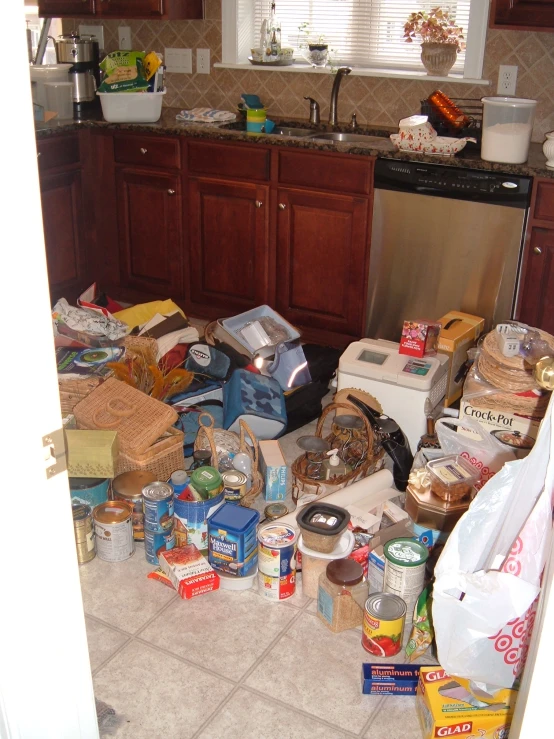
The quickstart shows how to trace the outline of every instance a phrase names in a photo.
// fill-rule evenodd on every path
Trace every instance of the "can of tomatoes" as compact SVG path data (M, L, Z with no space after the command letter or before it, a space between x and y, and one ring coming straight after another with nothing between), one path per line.
M381 657L389 657L398 654L402 647L402 640L406 614L406 604L401 598L395 595L381 592L370 595L365 604L364 612L362 638L362 645L365 650L374 655Z

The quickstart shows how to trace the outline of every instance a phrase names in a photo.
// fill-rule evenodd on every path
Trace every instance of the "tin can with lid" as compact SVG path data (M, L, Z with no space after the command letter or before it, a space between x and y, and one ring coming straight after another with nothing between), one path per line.
M386 543L384 547L385 566L384 575L384 592L399 596L405 603L407 608L406 621L411 622L413 614L413 609L418 598L424 587L426 562L429 556L428 550L421 542L407 538L396 538Z
M406 612L406 604L400 597L387 593L375 593L370 595L365 604L362 634L362 645L365 650L372 654L382 657L389 657L398 654L402 647L402 641Z
M122 473L114 478L112 485L112 496L113 500L119 500L127 502L133 506L132 522L134 539L137 541L144 541L144 520L142 491L143 487L156 480L156 476L152 473L145 470L135 470Z
M94 538L92 514L92 509L89 505L80 503L72 503L72 509L73 521L78 563L83 564L92 560L96 555L94 543Z
M223 490L223 482L222 477L218 470L213 467L208 466L204 466L194 470L191 475L190 484L198 494L203 501L216 496Z
M294 595L296 587L296 555L297 533L293 527L285 524L270 523L260 528L258 535L258 564L260 592L264 597L275 601L284 600Z
M175 547L175 531L174 528L160 533L152 532L147 529L145 531L145 555L146 559L150 564L159 565L159 556L160 552L169 550Z
M162 533L173 528L174 524L174 494L173 487L168 483L159 481L155 481L146 485L142 490L144 518L144 528L152 532Z
M109 501L96 507L93 511L93 516L96 551L99 559L112 562L123 561L131 557L134 552L135 547L133 535L132 518L133 508L131 504L123 501Z
M239 503L246 492L247 480L247 476L243 472L235 470L228 470L221 473L225 498L226 502Z
M274 503L267 505L264 509L264 518L268 521L273 521L287 514L288 513L288 509L286 505L282 503Z

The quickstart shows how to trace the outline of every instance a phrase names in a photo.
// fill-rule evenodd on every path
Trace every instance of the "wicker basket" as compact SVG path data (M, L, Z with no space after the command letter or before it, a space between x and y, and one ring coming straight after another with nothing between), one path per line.
M333 412L342 411L357 415L364 421L364 435L368 450L366 458L358 467L346 475L338 476L330 480L315 480L306 474L306 457L304 453L294 461L291 468L293 476L292 497L294 502L298 504L299 498L306 501L324 497L329 494L338 490L381 469L384 463L384 450L376 438L366 417L358 408L349 403L332 403L325 407L318 421L315 435L322 438L323 427L328 415ZM331 433L324 438L331 442L335 437L335 433Z
M58 383L62 415L67 415L73 412L74 407L104 381L104 378L96 377L91 377L64 379L62 375L58 375Z
M218 460L217 448L222 448L233 453L244 452L252 459L252 485L240 502L243 507L250 507L263 489L263 479L259 469L259 448L257 440L253 432L245 421L239 420L240 436L235 433L222 429L215 428L215 420L208 412L202 412L199 417L199 423L200 427L194 445L194 449L210 449L212 454L212 460ZM203 422L203 417L209 418L209 425Z
M148 471L156 475L158 480L167 481L173 472L180 469L184 469L185 463L183 450L184 438L184 433L175 428L169 428L156 442L143 453L131 455L120 452L116 467L116 475L129 471L137 470Z

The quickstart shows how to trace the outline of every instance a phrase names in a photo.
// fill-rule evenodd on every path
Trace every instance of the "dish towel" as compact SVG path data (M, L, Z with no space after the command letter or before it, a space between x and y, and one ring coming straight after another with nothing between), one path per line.
M196 108L189 110L184 110L177 114L176 119L180 121L201 122L226 122L233 121L237 118L234 113L227 111L207 108Z

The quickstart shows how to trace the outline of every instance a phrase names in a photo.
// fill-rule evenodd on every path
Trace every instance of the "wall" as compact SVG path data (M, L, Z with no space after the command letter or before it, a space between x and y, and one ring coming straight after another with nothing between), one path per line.
M308 119L308 104L302 97L308 94L321 102L322 120L326 120L333 79L332 75L221 69L212 69L211 75L196 75L168 74L165 105L178 108L206 106L235 110L242 92L258 93L272 117L292 117ZM483 77L492 81L490 86L477 86L441 83L439 88L452 97L475 98L495 94L499 64L518 65L517 96L538 99L533 141L543 141L545 133L554 129L554 34L488 30ZM343 80L340 96L338 113L340 121L348 121L353 112L357 113L358 122L394 126L400 118L419 111L420 100L426 98L437 86L436 82L352 76ZM221 0L206 0L206 18L202 21L121 21L132 28L133 48L162 51L165 47L210 48L212 64L221 60ZM120 21L103 21L106 51L117 50L117 31ZM64 32L83 22L92 23L88 21L64 21ZM193 69L196 57L193 50Z

